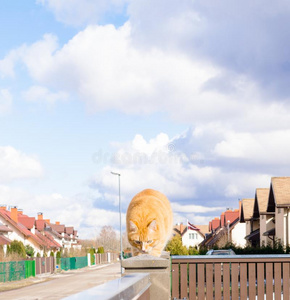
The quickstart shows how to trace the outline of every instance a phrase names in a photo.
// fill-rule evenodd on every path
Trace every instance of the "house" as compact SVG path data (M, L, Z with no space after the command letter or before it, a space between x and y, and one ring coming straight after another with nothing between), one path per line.
M9 228L10 227L4 225L4 224L0 222L0 245L1 247L2 245L4 254L6 254L7 250L7 244L8 246L11 242L11 241L8 237L8 233L13 231Z
M200 243L204 240L205 236L205 235L209 233L207 225L199 225L193 226L196 228L191 230L190 226L183 225L183 223L181 223L174 226L173 231L173 236L177 234L181 236L182 240L182 244L188 248L191 247L198 247Z
M289 218L290 218L289 214L290 208L290 177L272 177L271 180L267 209L267 213L270 213L273 217L274 227L271 229L266 231L266 234L281 243L284 247L289 246L290 242L290 229L289 227L290 223Z
M267 245L273 245L274 241L275 229L274 217L274 213L268 212L267 213L267 208L269 196L270 189L268 188L257 188L255 194L255 198L253 214L253 222L257 222L259 223L260 241L260 246Z
M7 247L13 240L21 241L25 246L28 245L34 249L35 256L38 252L42 257L44 254L49 255L53 252L55 253L63 247L68 248L72 247L77 248L81 247L78 242L78 238L77 231L72 227L67 227L57 222L55 224L51 224L49 219L43 219L43 213L38 213L37 219L25 215L22 210L12 207L8 210L6 209L6 205L0 205L0 245L2 245L5 253L6 253Z
M50 221L49 219L43 219L43 213L39 212L38 214L38 218L35 222L35 234L42 240L45 245L44 248L44 252L48 255L52 254L51 253L51 252L55 253L60 250L62 246L58 239L54 237L54 236L51 231L50 233L49 227Z
M245 239L247 240L247 244L250 245L254 246L259 245L260 241L260 236L259 225L253 218L254 205L255 199L253 198L247 198L241 200L240 205L241 209L240 210L240 222L246 224L246 234Z
M17 207L11 207L10 212L5 208L7 207L2 205L0 208L0 222L5 226L9 228L10 230L6 235L9 240L9 245L11 241L16 240L21 241L24 245L24 246L28 245L34 248L35 251L43 254L44 243L36 236L33 232L32 220L28 217L22 214L22 210L18 212ZM30 231L27 227L26 226L30 227ZM24 222L27 225L23 225Z
M241 247L245 246L246 242L244 238L246 230L245 224L240 223L240 210L238 209L232 210L228 209L220 215L220 219L216 218L209 222L209 229L211 229L211 232L200 245L204 247L211 248L216 245L221 248L225 246L228 243L232 243L236 245ZM219 225L216 223L219 219Z

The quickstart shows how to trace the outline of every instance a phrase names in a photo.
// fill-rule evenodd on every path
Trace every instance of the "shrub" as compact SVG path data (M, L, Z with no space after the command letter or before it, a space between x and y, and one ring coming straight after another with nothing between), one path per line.
M96 253L104 253L104 248L102 247L98 247L98 252Z
M57 251L56 256L56 264L58 264L59 266L61 257L61 252L59 251Z
M15 241L12 241L10 245L9 245L7 249L7 253L8 255L15 254L19 256L21 258L26 258L26 251L24 245L21 241L13 240Z
M188 254L191 255L198 255L199 253L199 252L196 247L194 247L190 246L188 250Z
M90 254L91 265L93 265L95 262L94 253L95 255L95 248L90 248L89 252Z
M28 245L25 246L25 251L27 256L32 257L34 256L34 250L32 246Z
M176 235L169 241L165 249L165 250L170 252L170 255L188 255L188 250L184 245L183 247L181 236L177 235Z

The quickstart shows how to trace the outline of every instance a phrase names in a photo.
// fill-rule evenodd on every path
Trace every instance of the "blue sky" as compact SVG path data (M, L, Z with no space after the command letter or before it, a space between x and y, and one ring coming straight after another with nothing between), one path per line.
M186 218L197 224L205 224L212 218L219 215L227 207L238 208L238 199L254 197L256 187L269 187L271 176L289 176L290 124L289 118L290 6L284 1L273 2L229 1L170 1L92 0L51 0L0 2L0 122L0 196L4 204L17 206L32 216L42 210L45 218L76 226L83 238L94 237L103 225L111 225L118 229L118 179L110 174L111 170L121 173L123 220L130 199L143 188L154 188L166 194L171 201L176 222L186 222Z

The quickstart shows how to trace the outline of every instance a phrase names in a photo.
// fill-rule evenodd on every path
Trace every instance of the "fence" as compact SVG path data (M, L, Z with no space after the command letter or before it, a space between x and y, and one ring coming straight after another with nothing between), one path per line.
M34 257L35 263L35 274L38 275L46 273L53 273L55 270L55 261L54 257L36 257L35 259Z
M86 267L87 265L88 267L88 261L87 256L83 256L85 257L76 257L62 258L60 259L61 263L61 269L64 270L73 270Z
M96 253L95 256L95 264L107 263L114 262L118 260L119 256L117 253Z
M172 256L172 299L205 299L209 300L214 299L216 300L221 299L227 300L234 299L264 299L266 295L267 300L271 299L275 296L275 300L284 299L290 299L289 271L290 255L248 255L238 256Z
M56 259L53 257L38 257L29 260L13 262L0 262L0 282L4 282L20 280L34 276L47 273L54 273L56 269ZM57 259L58 264L62 270L73 270L86 267L88 266L88 256L78 257L63 258ZM110 253L105 253L101 254L95 254L94 258L95 264L107 263L117 261L118 254Z
M1 262L0 265L0 282L14 281L17 280L25 279L26 272L25 271L25 261L19 261L15 262Z
M0 263L0 282L4 282L20 280L31 277L31 276L35 276L35 261L31 260L27 260L28 261L3 262Z

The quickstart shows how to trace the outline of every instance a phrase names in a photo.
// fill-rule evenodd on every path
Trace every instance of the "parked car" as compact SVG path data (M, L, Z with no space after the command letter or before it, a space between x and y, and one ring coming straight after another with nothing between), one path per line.
M224 256L229 255L236 255L234 251L231 249L225 249L221 250L210 250L205 254L208 255L226 255ZM221 275L223 278L223 263L221 263ZM230 273L231 271L231 262L230 264Z
M226 249L224 250L210 250L205 254L208 255L236 255L234 251L231 249Z

